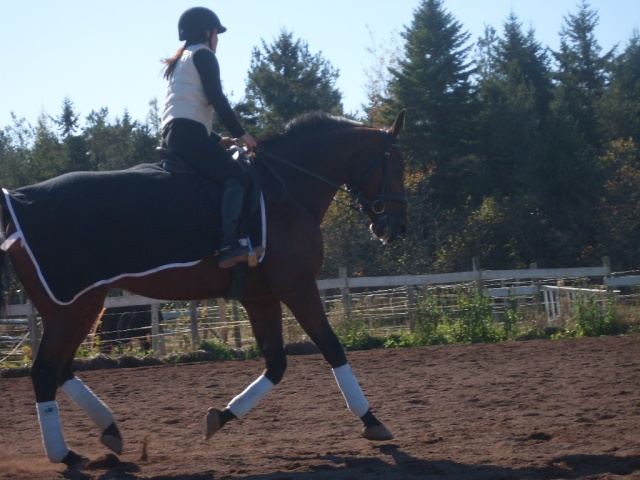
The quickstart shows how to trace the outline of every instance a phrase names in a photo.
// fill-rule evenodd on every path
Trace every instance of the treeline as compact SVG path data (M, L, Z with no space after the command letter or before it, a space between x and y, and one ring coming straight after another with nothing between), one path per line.
M516 14L509 15L499 30L488 26L483 36L475 42L440 0L419 1L411 23L403 30L397 48L371 47L373 64L368 72L367 101L361 121L380 126L388 126L401 108L408 108L407 125L402 140L406 163L406 183L410 199L411 230L406 240L384 248L368 234L363 217L336 203L324 221L326 256L322 277L335 277L339 266L347 266L350 275L416 274L470 269L472 257L479 257L483 269L506 269L526 267L535 262L541 267L600 265L602 255L610 256L614 270L639 269L640 220L640 33L633 31L629 40L605 52L596 39L599 15L585 0L564 18L557 52L539 43L533 28L525 31ZM159 133L158 101L152 100L145 121L132 120L126 112L112 121L106 108L91 112L81 125L71 99L64 99L61 113L55 117L41 116L34 127L18 117L0 132L0 178L5 189L32 183L72 170L120 169L143 162L154 162ZM275 130L299 113L317 109L344 116L341 93L335 86L339 73L321 54L310 53L307 43L283 29L273 43L254 47L243 100L233 106L251 133L258 137Z

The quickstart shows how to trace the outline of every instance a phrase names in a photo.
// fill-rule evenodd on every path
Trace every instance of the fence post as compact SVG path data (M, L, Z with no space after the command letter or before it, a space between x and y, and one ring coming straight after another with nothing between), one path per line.
M415 294L415 287L412 285L408 285L407 288L408 312L409 330L412 334L415 329L415 311L414 313L416 301Z
M342 281L341 293L344 313L346 319L350 319L350 311L351 311L349 290L348 285L348 280L347 271L346 267L339 267L339 275Z
M482 293L482 275L480 271L480 261L479 257L473 257L472 260L472 265L473 271L478 273L478 275L476 281L475 280L476 287L478 294Z
M190 318L191 338L192 348L194 351L199 343L198 320L197 301L189 301L190 314Z
M323 310L326 314L327 312L327 305L326 294L326 290L322 289L321 291L320 289L321 304L322 302Z
M159 304L153 303L151 306L151 314L152 342L152 349L154 353L154 356L165 355L164 342L160 335L159 308Z
M611 271L611 266L610 257L608 256L604 256L602 260L603 260L603 267L607 268L610 275Z
M534 279L532 279L532 285L534 286L535 290L535 298L539 300L541 282ZM535 262L530 264L529 268L533 270L538 269L538 265L537 262Z
M480 269L480 261L479 257L473 257L472 260L472 268L474 272L478 272Z
M228 330L226 314L226 300L220 297L217 301L219 316L219 321L221 326L220 329L220 337L222 341L226 344L228 344Z
M241 348L242 346L241 331L239 321L239 317L238 304L235 300L232 303L232 312L234 327L233 326L234 340L236 348Z
M28 316L29 340L31 350L32 354L32 358L35 358L36 353L38 350L40 342L40 331L38 327L37 318L37 313L31 302L27 301L29 305L31 312Z

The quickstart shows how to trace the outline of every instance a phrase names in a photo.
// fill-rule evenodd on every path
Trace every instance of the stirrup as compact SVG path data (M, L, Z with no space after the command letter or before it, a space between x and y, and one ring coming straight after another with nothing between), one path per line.
M248 257L250 252L248 246L236 245L230 245L220 250L218 256L218 263L219 267L225 269L230 268L240 262L244 262L248 261Z

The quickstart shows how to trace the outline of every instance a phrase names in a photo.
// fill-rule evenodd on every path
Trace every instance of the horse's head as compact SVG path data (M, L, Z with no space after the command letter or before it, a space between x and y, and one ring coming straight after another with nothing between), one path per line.
M404 184L404 164L398 141L399 135L404 126L406 110L402 110L398 115L393 125L388 130L383 131L384 139L384 151L379 161L375 161L359 180L354 178L352 186L358 190L356 195L364 211L371 221L370 230L385 244L394 242L398 237L406 234L408 220L407 215L407 200Z

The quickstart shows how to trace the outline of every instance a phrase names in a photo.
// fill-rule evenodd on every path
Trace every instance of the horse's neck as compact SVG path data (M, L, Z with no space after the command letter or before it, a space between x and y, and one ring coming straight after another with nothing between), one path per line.
M349 159L352 155L352 150L329 140L324 148L297 150L294 157L292 152L286 152L282 154L283 158L292 158L292 163L310 173L306 174L299 172L286 171L291 167L284 167L280 169L286 182L288 195L292 201L305 207L317 220L321 222L337 191L337 187L346 182L350 170Z

